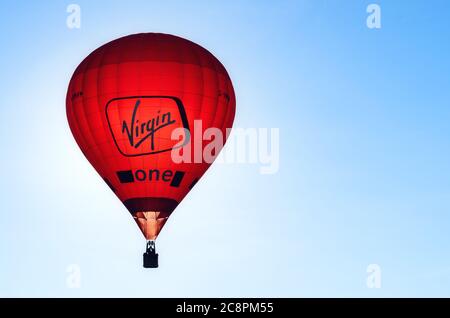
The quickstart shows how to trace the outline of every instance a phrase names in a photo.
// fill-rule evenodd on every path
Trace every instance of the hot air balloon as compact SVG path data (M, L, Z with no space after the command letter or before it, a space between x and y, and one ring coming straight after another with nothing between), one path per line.
M66 112L71 131L82 152L105 182L121 201L133 218L147 241L143 267L158 267L158 255L155 250L155 241L171 214L212 163L204 159L180 162L172 160L174 152L193 151L194 140L200 138L202 147L206 142L201 137L208 128L220 129L225 143L228 129L232 127L235 113L235 96L231 80L224 66L206 49L188 40L173 35L154 33L143 33L126 36L112 41L98 48L86 57L76 69L69 83L66 100ZM174 131L183 132L177 141L173 139ZM200 128L192 129L200 121Z

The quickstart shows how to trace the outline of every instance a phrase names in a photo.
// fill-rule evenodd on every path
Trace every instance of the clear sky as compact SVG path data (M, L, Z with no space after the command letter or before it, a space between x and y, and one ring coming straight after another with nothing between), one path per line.
M450 122L450 25L448 1L337 1L71 1L81 6L81 29L69 29L66 24L68 1L35 2L25 1L0 2L0 88L1 203L0 214L0 296L53 296L70 297L115 296L136 297L205 296L266 297L354 296L369 297L392 296L450 296ZM141 264L145 241L130 215L82 155L69 130L65 113L65 94L71 74L84 57L100 45L124 35L143 32L166 32L187 38L210 50L226 67L234 83L237 99L236 127L280 128L280 170L274 175L260 175L258 165L214 165L179 206L157 240L160 257L160 269L144 270ZM366 8L371 2L381 5L381 29L368 29ZM381 268L381 288L367 288L367 265L376 264ZM69 288L67 267L74 263L80 270L80 288Z

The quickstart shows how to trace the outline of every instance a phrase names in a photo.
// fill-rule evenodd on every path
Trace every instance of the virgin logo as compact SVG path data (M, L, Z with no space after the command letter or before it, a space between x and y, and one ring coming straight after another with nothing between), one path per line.
M133 97L116 98L108 102L106 106L106 114L109 126L115 143L121 153L126 156L136 156L152 154L169 151L178 146L170 137L173 130L177 128L189 129L184 108L181 100L175 97L167 96L137 96Z
M122 133L126 133L129 141L130 145L136 148L140 146L150 137L150 150L154 152L155 146L155 133L159 130L165 127L175 123L176 121L171 119L171 113L167 112L161 115L159 110L157 113L157 116L143 121L145 122L139 122L139 119L136 119L136 115L138 108L140 104L140 100L137 100L130 121L128 122L124 119L122 126Z

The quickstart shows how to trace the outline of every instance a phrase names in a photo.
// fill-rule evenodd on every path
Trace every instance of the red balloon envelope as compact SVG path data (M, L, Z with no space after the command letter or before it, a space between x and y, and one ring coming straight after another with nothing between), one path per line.
M66 101L66 108L69 125L75 139L85 156L130 212L147 240L155 240L168 218L177 206L208 168L211 162L204 161L175 163L171 153L180 146L181 153L189 148L194 155L194 140L201 139L205 130L212 127L220 128L225 143L227 128L231 128L235 113L235 95L231 81L223 65L207 50L189 40L166 34L147 33L127 36L108 43L95 50L77 67L69 84ZM175 129L186 134L174 140L172 133ZM201 120L201 128L194 128L194 121Z

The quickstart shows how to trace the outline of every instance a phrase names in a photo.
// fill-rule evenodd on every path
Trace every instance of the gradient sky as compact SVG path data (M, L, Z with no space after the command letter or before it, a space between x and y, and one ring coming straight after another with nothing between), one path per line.
M37 3L29 1L0 2L0 32L1 36L0 81L1 210L0 217L0 296L122 297L250 297L450 296L450 122L450 19L450 3L444 0L388 1L136 1L57 1ZM141 268L145 240L127 211L85 159L71 135L65 115L65 93L74 68L95 48L120 36L141 32L163 32L185 37L207 48L225 65L233 81L237 97L236 127L280 127L280 171L273 175L260 175L258 165L213 165L177 209L157 240L161 267L155 271ZM366 8L369 3L381 4L382 29L368 29ZM72 2L81 5L81 29L68 29L66 7ZM380 265L382 286L378 289L368 289L366 268L371 263ZM68 288L66 268L76 263L81 271L81 288Z

